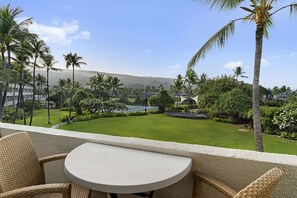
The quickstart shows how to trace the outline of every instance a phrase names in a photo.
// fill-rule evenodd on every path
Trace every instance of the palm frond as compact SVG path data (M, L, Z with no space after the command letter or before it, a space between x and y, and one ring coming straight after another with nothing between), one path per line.
M216 33L201 47L197 53L193 56L188 64L188 68L192 68L200 59L205 57L206 53L209 51L216 45L220 48L223 47L230 35L231 35L234 33L235 25L235 21L237 20L234 20L232 21L226 25Z
M290 7L290 14L297 14L297 4L291 4Z
M284 6L278 9L269 15L271 16L280 11L286 8L290 7L290 13L293 14L295 13L296 15L297 11L297 4L295 3L296 4L292 4Z
M208 4L211 8L216 7L217 7L221 10L226 9L226 10L229 9L233 9L239 6L244 0L204 0L207 6Z
M269 17L264 25L264 36L267 38L269 38L269 30L268 32L269 26L270 28L273 24L273 21L271 16L270 19Z

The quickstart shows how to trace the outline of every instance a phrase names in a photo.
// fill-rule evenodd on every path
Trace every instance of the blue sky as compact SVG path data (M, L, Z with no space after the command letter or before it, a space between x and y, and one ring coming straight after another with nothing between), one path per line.
M185 74L189 60L207 39L232 19L245 16L244 11L240 10L219 12L215 9L211 10L203 5L200 1L188 0L90 0L83 1L75 0L53 0L49 1L41 0L20 1L14 0L10 1L2 0L0 5L5 5L9 3L14 7L18 6L25 10L21 17L34 17L34 23L29 29L39 34L51 48L52 53L59 62L59 67L64 68L63 54L75 52L82 56L87 65L81 69L145 76L175 77L179 74ZM290 17L288 8L275 16L274 25L270 30L270 35L269 39L264 40L263 57L260 82L263 86L269 87L286 85L297 90L297 15ZM202 60L195 66L195 70L198 74L205 73L210 77L215 77L224 74L233 75L232 67L241 65L249 78L244 81L252 83L254 50L254 39L255 25L251 23L244 23L238 22L236 28L235 35L231 38L223 49L214 49ZM282 1L276 6L280 6L293 1Z

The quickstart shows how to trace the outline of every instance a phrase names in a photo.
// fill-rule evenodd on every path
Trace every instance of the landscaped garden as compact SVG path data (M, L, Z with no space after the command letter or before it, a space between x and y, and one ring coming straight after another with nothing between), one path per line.
M146 116L115 117L109 118L102 118L81 122L75 122L67 125L63 125L60 129L93 133L119 136L134 137L157 140L196 144L242 149L255 150L255 145L253 133L245 128L241 125L236 125L218 122L211 120L197 120L187 119L168 117L163 114L151 114ZM297 154L297 143L293 141L280 138L265 134L263 134L265 150L268 152L292 154Z

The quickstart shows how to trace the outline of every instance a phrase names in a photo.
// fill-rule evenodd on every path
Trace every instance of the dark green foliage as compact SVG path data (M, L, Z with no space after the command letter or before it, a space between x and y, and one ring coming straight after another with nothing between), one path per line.
M8 107L4 107L3 117L3 121L4 120L7 122L11 122L13 121L16 109L16 107L12 106L6 106ZM17 118L18 119L23 119L23 109L19 109L18 111Z
M251 108L252 104L251 98L241 90L237 88L234 89L221 95L220 97L211 108L211 112L215 115L220 117L221 116L225 116L231 120L235 123L239 122L241 119L246 117L247 110Z
M119 111L122 112L128 109L125 105L125 104L112 100L103 101L100 99L92 98L88 98L80 101L80 104L82 109L94 114L102 112L106 112L110 113L115 111Z
M149 104L153 106L158 106L160 112L165 112L166 108L169 107L174 104L174 100L173 99L168 93L166 90L161 89L156 96L153 96L149 98Z
M129 111L128 116L142 116L147 115L150 113L146 111L147 112L130 112Z
M92 94L85 91L81 89L79 90L74 94L73 99L73 107L75 108L78 115L82 115L82 110L83 110L82 108L81 101L87 98L92 98L93 96Z
M28 99L24 101L24 107L26 112L30 113L32 110L33 105L33 101L32 99ZM39 101L35 101L34 108L36 110L41 109L41 103Z
M274 107L262 106L260 107L261 117L261 121L262 129L264 133L273 134L279 134L279 130L277 125L275 125L272 121L274 117L279 110L279 108L278 107ZM253 112L251 108L248 112L247 117L247 118L250 122L249 126L253 126Z

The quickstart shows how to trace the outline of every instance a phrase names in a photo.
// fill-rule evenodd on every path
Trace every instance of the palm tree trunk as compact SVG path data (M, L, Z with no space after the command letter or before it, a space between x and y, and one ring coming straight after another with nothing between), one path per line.
M0 113L0 122L2 122L3 116L3 112L6 100L8 88L9 86L9 79L8 81L7 79L6 84L4 88L4 92L2 98L2 100L0 106L1 106ZM8 63L8 69L12 70L10 69L12 69L11 63L11 59L10 46L9 45L5 46L7 47Z
M51 124L50 118L50 114L49 103L50 105L49 100L49 69L47 69L47 96L48 106L47 104L48 108L47 106L48 110L48 124Z
M2 122L3 112L3 108L1 104L2 104L3 96L3 86L0 86L0 122ZM0 69L3 69L5 64L5 60L4 51L1 50L2 65L2 68Z
M73 80L72 85L71 98L70 102L70 106L68 119L68 123L70 123L71 118L72 104L73 97L74 93L74 88L75 84L74 79L74 65L72 65L73 69L73 75L72 82Z
M32 106L30 118L30 124L29 122L30 127L32 125L33 117L34 110L35 100L35 94L36 90L35 79L35 74L36 66L37 56L35 56L33 67L33 93Z
M262 152L264 151L263 145L262 134L261 124L260 107L259 85L260 69L262 53L262 47L264 30L262 25L257 24L256 33L256 45L255 54L254 69L253 90L253 120L254 134L256 142L256 150Z
M22 70L23 66L23 62L22 60L19 76L19 81L20 79L19 88L18 98L17 100L16 109L13 121L13 124L15 124L17 117L18 111L21 101L21 95L23 90L22 89L23 73L23 68Z

